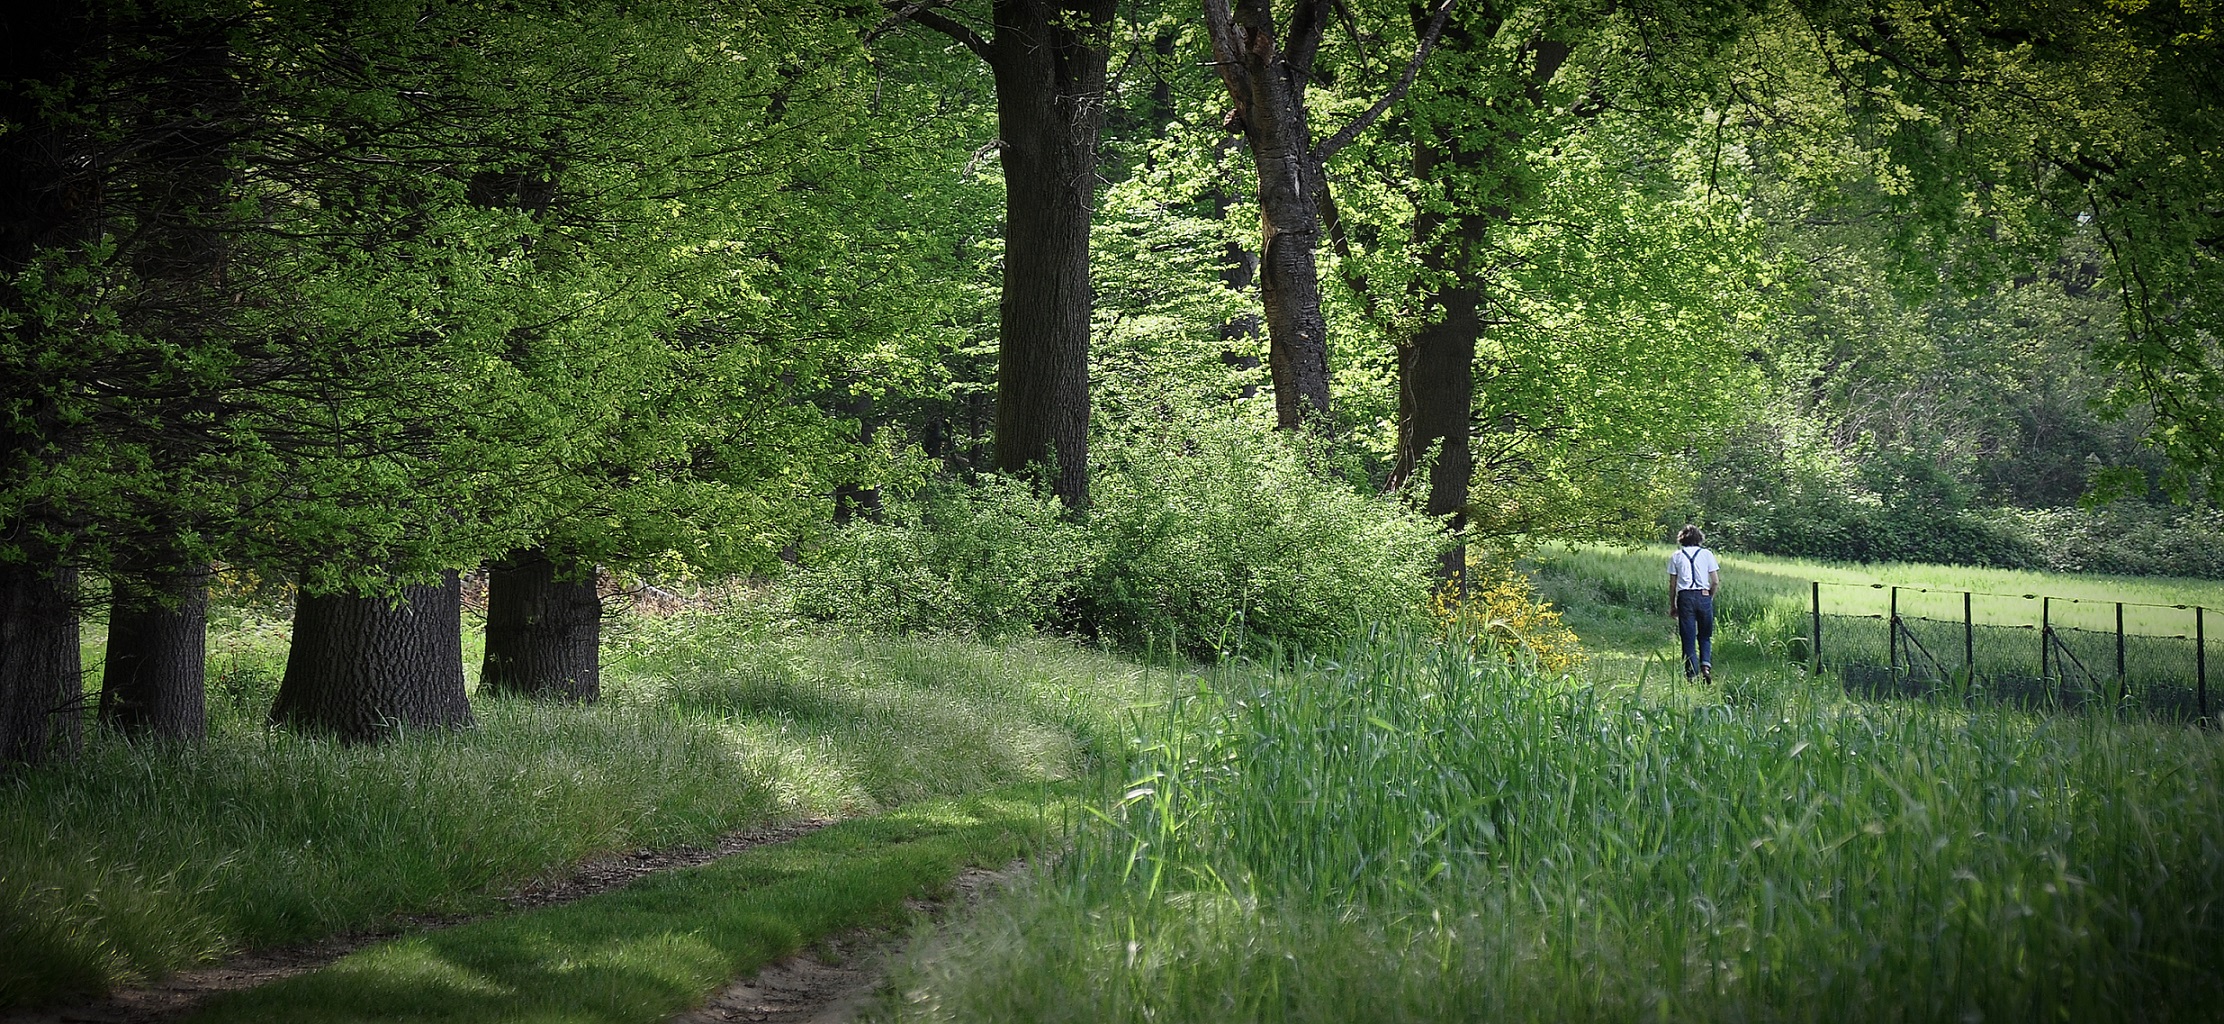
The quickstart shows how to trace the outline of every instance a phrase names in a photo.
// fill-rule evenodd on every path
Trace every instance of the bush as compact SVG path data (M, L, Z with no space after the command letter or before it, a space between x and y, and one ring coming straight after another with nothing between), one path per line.
M1538 595L1529 577L1509 562L1480 560L1470 556L1467 592L1463 596L1446 584L1431 598L1430 609L1442 636L1478 651L1495 650L1516 658L1523 656L1533 659L1538 670L1559 675L1580 667L1588 658L1577 635L1565 623L1560 613Z
M804 617L859 624L888 632L951 631L993 638L1044 626L1135 649L1170 646L1203 657L1273 644L1320 649L1367 627L1423 627L1442 531L1394 498L1368 493L1318 471L1306 442L1258 425L1210 418L1165 424L1154 432L1100 442L1089 511L1077 518L1018 481L985 476L973 487L945 481L907 499L892 500L882 522L854 524L790 583L795 610Z
M1102 445L1106 461L1094 478L1090 527L1099 557L1094 572L1072 598L1079 621L1100 635L1133 646L1168 643L1198 655L1271 643L1320 649L1366 626L1421 625L1443 532L1394 498L1364 492L1315 470L1322 460L1301 438L1231 419L1191 419Z
M971 487L947 481L890 501L881 522L858 522L845 529L813 565L794 574L791 591L797 613L807 618L855 623L890 632L947 632L993 638L1029 631L1045 623L1097 560L1085 529L1068 520L1056 498L1038 495L1023 481L984 475Z
M2072 508L1999 510L1991 515L1998 528L2019 532L2032 551L2028 568L2067 573L2095 573L2224 579L2224 512L2139 502L2124 502L2095 509Z

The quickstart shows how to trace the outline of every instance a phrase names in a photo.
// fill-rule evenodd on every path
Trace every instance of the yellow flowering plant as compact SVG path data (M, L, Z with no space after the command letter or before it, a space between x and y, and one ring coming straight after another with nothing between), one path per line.
M1558 674L1574 670L1588 659L1579 639L1549 602L1539 599L1527 576L1515 570L1511 563L1470 558L1465 595L1447 582L1430 597L1430 614L1445 638L1465 643L1478 650L1496 649L1512 657L1526 652L1543 671Z

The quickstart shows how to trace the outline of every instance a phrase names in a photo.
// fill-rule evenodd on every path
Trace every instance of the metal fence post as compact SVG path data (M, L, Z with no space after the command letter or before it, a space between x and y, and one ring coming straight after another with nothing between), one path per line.
M2116 626L2116 667L2119 684L2119 702L2128 696L2128 680L2126 672L2124 615L2124 603L2119 601L2115 603Z
M2201 606L2196 606L2196 681L2198 714L2204 719L2208 718L2208 706L2206 682L2205 631L2205 609Z
M2040 677L2042 685L2049 681L2050 655L2051 655L2050 596L2042 596Z
M1898 587L1894 586L1890 588L1889 601L1888 630L1888 659L1890 672L1896 682L1899 668L1898 655L1899 645L1897 603Z
M1972 592L1964 591L1965 659L1965 671L1971 683L1975 681L1973 643Z
M1812 615L1812 655L1814 662L1814 674L1819 676L1822 670L1822 651L1821 647L1822 631L1822 619L1820 607L1820 581L1811 581Z

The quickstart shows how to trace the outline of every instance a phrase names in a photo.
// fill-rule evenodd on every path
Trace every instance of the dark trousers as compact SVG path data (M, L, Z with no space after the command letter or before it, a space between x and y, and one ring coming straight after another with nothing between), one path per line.
M1680 635L1687 679L1699 673L1701 665L1711 665L1711 643L1715 622L1712 596L1701 590L1684 590L1678 593L1677 604Z

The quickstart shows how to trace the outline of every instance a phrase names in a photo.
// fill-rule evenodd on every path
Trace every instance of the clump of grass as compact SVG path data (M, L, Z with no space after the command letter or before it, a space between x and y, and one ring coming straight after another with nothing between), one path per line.
M1727 703L1682 691L1670 702L1628 700L1535 677L1494 658L1418 643L1388 642L1299 668L1213 674L1192 697L1139 725L1132 782L1030 898L992 916L906 978L905 1019L1135 1020L2205 1020L2224 997L2224 748L2213 734L2164 725L1915 703L1864 706L1787 671Z
M613 639L602 706L582 709L476 697L478 728L356 748L263 727L261 691L284 633L263 628L219 632L213 655L212 735L201 747L132 744L94 734L81 760L0 781L0 1006L45 1002L153 977L234 950L377 926L396 915L488 911L496 895L599 853L702 842L731 829L803 816L860 814L918 799L1075 776L1117 724L1117 708L1146 685L1139 669L1068 645L1040 642L1006 646L783 634L737 615L705 614L631 625Z

